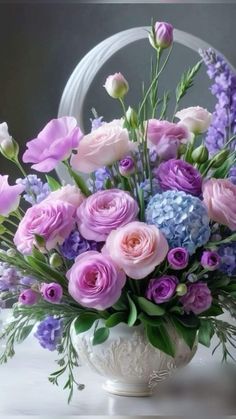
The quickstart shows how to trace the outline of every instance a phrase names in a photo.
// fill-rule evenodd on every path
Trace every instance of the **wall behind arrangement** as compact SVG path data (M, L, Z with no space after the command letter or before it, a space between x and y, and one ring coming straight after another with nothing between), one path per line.
M68 78L76 65L85 54L100 41L117 32L131 27L149 25L152 19L169 21L176 27L203 39L219 50L236 66L236 51L235 47L236 29L235 23L236 15L236 4L91 4L77 4L65 1L56 3L1 3L0 10L1 65L0 70L0 122L7 120L11 134L20 142L22 151L26 141L36 135L46 122L57 115L58 106L62 92ZM147 42L143 41L128 47L115 55L99 73L90 91L86 101L84 113L85 125L89 128L90 109L94 106L99 114L108 120L121 113L118 104L107 96L102 86L107 74L119 71L124 73L130 85L129 103L133 104L138 101L142 79L148 82L151 49ZM178 45L172 56L170 64L161 84L168 89L173 89L183 70L196 62L199 58L195 53ZM187 101L182 105L199 104L213 109L214 101L209 92L209 81L203 69L198 77L198 87L193 90ZM0 157L1 174L8 171L15 177L17 173Z

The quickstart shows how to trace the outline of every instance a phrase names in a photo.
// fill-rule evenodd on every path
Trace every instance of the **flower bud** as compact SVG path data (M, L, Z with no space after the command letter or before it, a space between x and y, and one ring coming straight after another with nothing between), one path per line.
M195 163L202 164L206 162L208 160L209 154L207 147L203 145L201 145L195 149L192 153L192 161Z
M225 150L222 150L213 156L213 157L211 161L211 168L218 168L225 162L228 157L230 153L230 150L229 150L223 149Z
M183 143L180 143L178 147L178 157L179 157L185 154L187 150L187 144Z
M1 124L0 125L0 150L4 157L9 158L7 159L12 159L17 157L19 152L19 147L18 145L9 134L8 130L8 126L6 122L5 122Z
M127 93L129 89L129 86L127 81L121 73L116 73L113 75L111 75L107 77L106 81L104 86L107 92L112 98L117 99L122 99Z
M16 256L17 254L15 249L13 248L9 248L6 253L7 253L8 258L9 257L13 257L12 258Z
M128 122L131 127L131 128L136 129L138 126L138 118L137 114L133 108L129 107L126 113L126 118Z
M156 49L165 49L171 46L173 42L173 31L174 29L172 25L168 23L164 22L156 22L149 36L149 40L151 45Z
M204 251L201 258L201 264L203 268L209 270L209 271L213 271L218 269L220 265L221 259L217 252L211 251Z
M179 296L184 296L187 292L187 286L184 284L179 284L176 289L176 294Z
M24 305L30 305L30 306L35 304L38 302L39 298L40 297L38 293L31 289L28 289L22 292L21 293L19 297L19 302Z
M131 175L135 172L135 167L133 158L129 156L125 157L127 158L122 159L119 163L119 171L121 175L125 177L129 177Z
M49 262L52 267L57 268L61 266L62 266L63 262L63 261L61 257L58 253L53 253L50 257Z

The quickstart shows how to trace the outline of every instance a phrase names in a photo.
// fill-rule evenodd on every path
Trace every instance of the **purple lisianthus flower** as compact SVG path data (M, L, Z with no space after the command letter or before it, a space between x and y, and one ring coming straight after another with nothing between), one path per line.
M33 305L37 303L39 299L39 294L35 291L31 289L27 289L27 290L22 291L19 296L19 302L24 305Z
M202 282L197 282L189 285L188 286L188 290L187 292L180 300L183 305L185 312L188 313L192 312L197 315L207 310L211 307L212 301L212 297L211 292L206 283Z
M70 260L73 260L79 255L90 250L100 250L101 246L100 244L94 241L84 239L82 235L76 230L77 231L73 231L60 247L61 254L65 257Z
M0 194L1 198L0 203L0 215L4 217L7 217L10 213L14 211L18 208L20 201L20 195L24 190L24 186L15 184L17 185L10 186L8 182L8 175L0 175Z
M109 256L95 251L89 251L78 256L74 264L68 272L66 276L69 281L69 287L68 285L69 292L73 299L83 306L99 310L103 310L115 304L120 297L122 289L126 281L126 276L123 270L122 270L111 260Z
M163 49L170 47L173 42L173 34L174 28L170 23L164 22L156 22L154 28L154 34L150 36L150 41L152 45L152 46L157 47Z
M40 289L40 291L45 301L47 301L55 304L60 303L61 300L63 295L63 290L60 284L56 283L52 283L46 284L48 283L43 283Z
M135 171L135 166L133 158L129 156L127 156L119 162L119 171L122 176L126 177L132 175Z
M158 179L161 186L164 191L169 190L176 190L183 191L188 194L196 196L200 196L202 189L202 178L199 172L190 164L182 160L171 159L167 161L162 163L161 163L159 167L153 172Z
M221 261L221 259L218 253L217 252L209 251L204 251L201 258L201 264L203 268L208 270L211 271L217 270L219 268Z
M178 247L173 249L172 249L168 252L167 259L169 263L171 268L175 270L180 270L185 268L186 267L187 267L189 259L189 255L188 250L182 247Z
M23 161L26 163L33 163L32 168L37 171L42 172L50 172L57 166L58 162L68 159L71 154L72 150L76 148L83 134L78 126L75 118L67 116L51 120L38 135L38 136L26 144L28 149L25 152L23 156Z
M44 348L49 350L52 351L56 350L56 349L60 342L62 335L62 320L54 317L52 316L48 316L39 324L36 332L34 336L39 340L40 345Z
M169 301L173 296L175 294L176 288L178 284L178 278L174 276L165 275L163 276L158 278L154 278L150 280L146 293L146 297L150 300L156 302L154 303L160 304Z

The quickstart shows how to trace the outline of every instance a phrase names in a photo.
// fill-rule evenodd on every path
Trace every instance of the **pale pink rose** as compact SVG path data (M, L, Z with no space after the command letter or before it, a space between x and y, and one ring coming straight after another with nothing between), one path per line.
M166 239L160 230L156 227L142 222L134 221L124 226L112 231L107 238L106 243L103 249L103 252L108 253L112 260L130 277L134 279L140 279L144 278L152 272L166 257L168 250L168 244Z
M20 201L20 195L23 191L25 186L21 185L16 185L10 186L8 182L8 176L6 175L0 175L0 215L6 217L12 212L16 210L18 208Z
M204 203L207 208L209 217L214 221L220 224L228 226L232 231L236 231L236 186L228 180L222 179L212 179L205 182L203 186L203 197Z
M71 185L67 184L69 185L64 186L57 190L52 192L48 195L44 201L52 201L59 200L65 202L66 202L72 205L76 208L78 208L84 200L85 198L79 188L74 185Z
M82 138L77 149L77 154L72 155L71 162L72 167L77 170L84 173L90 173L104 166L108 166L128 155L131 151L136 149L135 143L130 142L127 129L123 128L121 120L115 120L109 123L105 123L100 127Z
M189 130L195 134L201 134L207 131L211 123L212 119L212 114L207 111L208 110L198 106L196 107L190 107L177 112L175 116L179 119L180 119L181 123L185 125Z

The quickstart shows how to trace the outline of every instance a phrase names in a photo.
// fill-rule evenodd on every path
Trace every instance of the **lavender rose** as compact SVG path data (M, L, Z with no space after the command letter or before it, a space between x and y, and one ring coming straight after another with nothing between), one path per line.
M211 292L206 283L202 282L197 282L189 285L188 286L188 290L187 292L180 300L184 307L185 312L189 313L192 312L197 315L207 310L211 307L212 301L212 297Z
M120 269L117 266L108 256L95 251L89 251L82 254L77 257L73 266L67 273L67 277L69 281L69 285L68 287L70 295L80 304L88 308L93 308L99 310L103 310L113 305L119 298L126 279L125 273Z
M219 267L221 262L221 258L218 254L217 252L209 251L204 251L201 258L201 264L203 268L208 270L211 271L217 270Z
M41 286L40 291L45 301L47 301L55 304L60 303L61 300L63 295L63 291L61 285L57 283L43 283Z
M39 299L39 294L35 291L31 289L27 289L27 290L22 291L19 296L19 302L23 305L29 305L29 306L33 305L37 303Z
M127 156L119 162L119 171L121 175L125 177L129 177L131 175L135 172L135 166L133 158L129 156Z
M24 217L20 222L14 238L14 242L19 252L26 254L31 254L33 247L38 245L35 239L35 235L43 236L47 250L50 250L63 243L73 229L75 222L75 216L76 212L74 207L70 204L60 201L48 202L43 201L39 204L35 205L27 210Z
M198 196L201 194L202 186L202 178L199 172L190 164L182 160L171 159L171 160L161 163L159 167L155 170L155 174L161 186L164 191L169 190L176 190L183 191L188 194Z
M154 301L155 303L160 304L169 301L173 296L175 294L176 288L179 282L177 277L173 276L166 275L159 278L155 278L150 280L147 291L146 292L146 297L150 300Z
M125 225L136 219L139 209L136 201L127 193L121 190L115 189L111 189L109 190L99 191L89 197L82 203L77 212L79 231L86 240L105 241L110 232L121 226Z
M168 253L167 258L171 268L175 270L180 270L185 268L186 267L187 267L189 259L189 255L188 251L185 248L179 247L171 249Z
M37 137L26 144L28 149L25 152L23 156L23 161L26 163L33 163L32 168L40 172L49 172L55 168L59 162L69 158L73 149L77 147L83 134L78 126L75 118L67 116L51 120L38 135Z
M12 212L16 210L18 208L20 200L20 195L24 190L24 186L20 185L9 186L8 181L8 176L4 176L0 175L0 198L1 196L0 203L0 215L6 217Z

